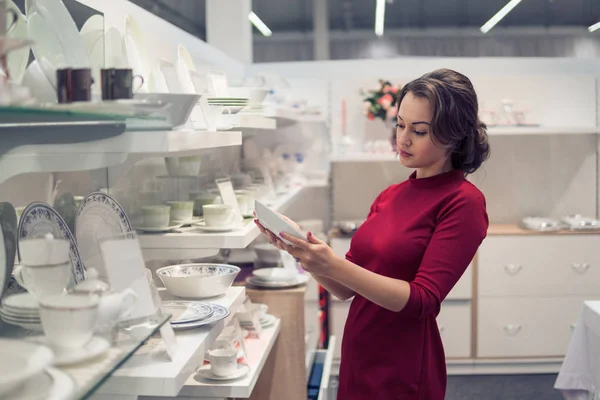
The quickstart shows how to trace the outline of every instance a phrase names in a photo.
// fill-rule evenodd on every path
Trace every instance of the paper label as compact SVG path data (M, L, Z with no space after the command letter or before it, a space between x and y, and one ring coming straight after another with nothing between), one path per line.
M230 178L225 178L223 179L218 179L215 181L218 187L224 204L231 206L235 215L234 218L234 224L239 226L243 225L243 217L236 197Z

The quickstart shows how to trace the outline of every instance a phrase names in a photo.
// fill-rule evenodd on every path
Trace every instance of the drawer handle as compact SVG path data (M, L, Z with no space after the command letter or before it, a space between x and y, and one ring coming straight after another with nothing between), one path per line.
M586 273L589 268L590 268L590 265L586 263L572 263L572 269L576 272L582 274Z
M571 331L574 331L576 327L576 323L572 323L571 325L570 323L570 327Z
M504 268L507 274L511 276L514 276L519 273L522 268L522 265L516 264L508 264L504 266Z
M508 324L503 326L503 328L506 334L510 336L514 336L519 333L522 327L520 324Z
M439 325L439 330L440 334L444 334L443 333L445 329L445 328L442 324L440 327Z

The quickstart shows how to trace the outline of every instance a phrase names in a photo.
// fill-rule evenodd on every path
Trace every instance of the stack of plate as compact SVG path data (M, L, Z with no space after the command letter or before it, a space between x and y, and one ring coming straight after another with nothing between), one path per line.
M225 110L223 111L224 115L229 113L234 114L245 108L250 105L248 98L224 97L213 97L207 99L209 106L215 106L226 107L230 111Z
M270 327L273 326L277 319L276 317L270 314L264 314L264 315L260 317L259 322L261 326L262 330ZM251 321L241 321L240 319L240 326L245 329L249 330L253 330L252 323Z
M295 271L294 271L278 267L276 268L262 268L253 271L253 276L248 279L248 283L258 287L278 289L288 288L304 284L308 282L309 278L307 275L302 275Z
M4 299L0 308L0 316L2 320L10 324L20 326L26 329L38 331L42 331L41 321L39 314L39 307L38 303L32 295L28 293L21 293L9 296Z
M589 217L585 217L581 215L577 214L575 215L571 215L567 216L562 219L563 222L568 225L569 229L574 230L600 230L600 220Z
M162 303L163 311L171 315L171 324L174 329L188 329L200 327L217 322L227 317L230 313L228 308L220 305L201 302L189 301L167 301Z

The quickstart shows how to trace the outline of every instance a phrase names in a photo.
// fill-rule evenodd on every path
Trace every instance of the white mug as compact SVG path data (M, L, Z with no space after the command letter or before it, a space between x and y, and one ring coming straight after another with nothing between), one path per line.
M16 266L13 273L15 278L18 283L35 297L39 299L42 296L50 294L62 293L68 285L72 274L70 261L62 264L47 265L29 266L22 264Z
M216 376L225 377L230 376L236 372L237 366L237 350L216 349L209 351L209 359L211 366L211 372Z
M49 235L48 237L34 238L30 238L19 241L19 250L21 263L30 266L36 266L55 265L69 262L70 241L63 239L56 239Z
M97 295L69 294L58 294L44 296L39 299L40 309L40 317L43 329L50 346L61 349L77 348L81 347L91 340L97 324L99 299Z

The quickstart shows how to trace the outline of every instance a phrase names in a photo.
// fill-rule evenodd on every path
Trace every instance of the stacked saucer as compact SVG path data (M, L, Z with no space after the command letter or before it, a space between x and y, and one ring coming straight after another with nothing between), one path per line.
M162 307L165 312L171 315L171 326L176 330L196 328L215 323L227 317L230 313L228 308L220 305L208 303L192 301L166 301L162 303Z
M42 331L41 322L39 312L39 306L37 301L30 293L19 293L5 298L0 306L0 316L3 321L10 324L20 326L26 329L38 331Z
M266 314L262 316L258 319L262 329L265 329L270 327L274 325L277 319L276 317L270 314ZM253 326L251 321L244 321L240 320L240 326L245 329L249 330L253 330Z
M308 275L301 274L295 271L278 267L273 268L261 268L253 271L253 276L249 278L247 282L252 285L262 288L283 289L298 286L307 283L309 279Z

